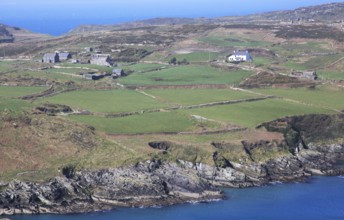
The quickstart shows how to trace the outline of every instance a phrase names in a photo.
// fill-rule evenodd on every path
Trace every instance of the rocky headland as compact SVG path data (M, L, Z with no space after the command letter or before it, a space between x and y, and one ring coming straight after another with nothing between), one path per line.
M227 156L232 150L230 144L213 142L214 150L213 157L214 165L199 163L193 163L185 160L167 161L157 158L127 167L110 169L77 171L72 167L67 167L63 170L62 175L44 183L35 183L21 182L16 180L8 183L0 183L0 215L52 213L56 214L90 212L111 209L115 207L130 207L171 205L191 201L205 201L215 199L223 199L223 194L216 186L235 187L248 187L264 185L274 181L287 182L304 180L313 175L344 175L344 170L341 164L344 160L344 114L338 115L310 115L289 117L262 124L257 129L265 129L270 132L276 132L283 133L284 141L268 141L264 140L254 143L243 141L241 152L243 156L239 161L231 161ZM149 145L155 149L167 152L170 151L169 142L156 142Z

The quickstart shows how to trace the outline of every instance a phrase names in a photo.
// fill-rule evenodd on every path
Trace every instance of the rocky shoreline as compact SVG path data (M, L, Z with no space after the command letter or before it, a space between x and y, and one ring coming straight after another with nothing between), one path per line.
M342 138L344 127L344 115L329 116L323 115L310 115L280 119L260 126L269 131L284 133L285 140L281 143L262 141L255 143L243 142L243 150L250 159L239 162L230 161L220 153L227 147L225 143L213 143L216 150L213 156L215 166L180 160L173 162L162 161L158 159L154 159L125 168L107 169L91 171L76 171L72 169L63 176L57 177L45 183L26 183L18 181L0 184L0 215L27 214L38 214L51 213L55 214L78 213L107 210L119 207L161 206L184 203L191 201L204 201L223 198L223 193L216 187L248 187L259 186L277 181L282 182L287 182L304 180L313 175L344 175L344 167L340 165L344 160L344 144ZM263 161L255 161L255 152L270 152L272 151L280 152L279 156ZM163 149L168 151L168 146ZM323 128L319 131L319 126Z

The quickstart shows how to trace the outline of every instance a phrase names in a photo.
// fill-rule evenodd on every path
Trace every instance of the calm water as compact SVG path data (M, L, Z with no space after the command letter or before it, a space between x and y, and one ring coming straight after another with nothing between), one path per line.
M12 219L17 220L95 220L93 219L102 220L118 219L125 220L162 220L182 220L186 219L191 220L213 219L220 220L238 220L243 219L248 220L252 219L257 220L293 219L294 220L303 219L315 220L344 219L344 178L338 177L317 177L306 183L284 184L279 184L257 188L243 189L232 189L226 190L227 200L209 203L193 204L189 204L160 208L134 209L117 209L111 212L79 215L54 216L50 215L40 216L17 216Z

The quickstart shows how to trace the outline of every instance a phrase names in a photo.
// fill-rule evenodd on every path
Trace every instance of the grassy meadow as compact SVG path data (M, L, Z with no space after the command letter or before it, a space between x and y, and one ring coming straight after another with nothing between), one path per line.
M159 112L155 113L150 113L139 115L135 115L126 117L116 118L109 118L93 116L70 116L71 119L93 126L97 129L104 131L111 134L124 134L147 133L156 133L173 132L192 131L194 123L188 116L189 115L178 112Z
M253 102L242 103L230 105L205 108L188 110L182 110L182 112L198 115L209 119L214 120L231 123L245 127L253 128L260 124L260 123L268 121L287 116L307 114L314 113L336 113L333 111L324 109L320 107L313 107L283 100L274 99Z
M16 86L0 86L0 97L5 98L3 97L10 98L14 98L32 94L38 93L43 91L47 89L47 87L28 87L20 86L22 87Z
M184 85L207 84L237 84L243 80L243 78L250 76L252 72L242 70L232 71L228 71L207 66L194 66L188 65L186 66L180 66L168 69L158 71L150 72L139 74L132 74L127 77L118 79L119 82L125 85Z
M191 52L193 53L178 54L174 54L169 56L164 60L167 62L171 60L174 56L177 60L177 61L181 61L184 59L191 63L208 62L214 60L215 60L220 57L221 57L220 54L213 52Z
M92 112L113 113L127 112L158 108L167 106L155 100L138 92L131 90L81 90L67 93L64 93L54 96L38 100L38 102L43 103L50 103L63 104L68 105L76 109L92 111Z
M283 89L271 89L273 88L265 89L257 89L254 91L268 95L272 95L276 96L281 97L303 103L306 105L312 106L315 108L324 108L331 109L339 111L344 110L344 88L333 88L326 86L319 86L314 89L303 88Z
M259 97L261 96L251 93L250 93L228 89L153 89L149 90L145 90L145 92L156 97L160 101L177 105L194 105L208 103L219 102L224 101L246 99Z

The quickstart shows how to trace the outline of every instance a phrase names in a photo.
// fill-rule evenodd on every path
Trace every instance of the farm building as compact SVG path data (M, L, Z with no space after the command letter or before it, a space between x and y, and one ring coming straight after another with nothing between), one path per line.
M303 72L299 71L300 72L296 71L293 71L291 75L294 77L307 79L316 80L318 77L317 73L315 72L317 71L307 71Z
M91 57L90 62L89 60L90 64L100 65L103 66L113 66L114 63L110 57L110 55L106 54L93 54Z
M227 61L230 62L245 62L252 61L252 58L249 52L247 51L233 51L235 52L231 55L227 57Z
M70 63L76 64L81 62L79 61L81 60L76 59L72 59L71 61L70 59Z
M117 77L123 76L124 72L123 69L113 69L112 73L112 77L115 78L119 78Z
M104 77L104 76L103 74L89 73L84 73L83 76L84 79L91 80L98 80Z
M111 74L106 72L100 73L102 72L96 72L98 73L92 72L87 72L82 74L82 78L89 80L97 80L101 79L105 77L111 76Z
M60 62L59 56L58 53L48 53L44 54L42 61L44 63L56 63Z
M64 61L68 60L72 58L72 55L70 53L66 52L62 53L58 53L60 61Z
M83 74L83 78L89 80L93 80L93 78L94 74L86 73L88 74Z
M93 48L91 47L85 47L85 51L88 52L93 52Z

